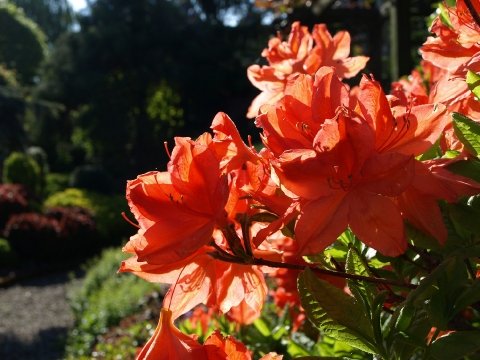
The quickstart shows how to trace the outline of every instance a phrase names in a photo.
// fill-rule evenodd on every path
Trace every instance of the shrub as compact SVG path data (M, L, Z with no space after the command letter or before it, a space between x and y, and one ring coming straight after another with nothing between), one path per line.
M21 213L22 212L26 212L28 208L27 193L25 189L22 185L14 184L0 184L0 230L3 229L9 218L13 214Z
M113 187L113 182L108 172L98 166L88 165L76 167L72 173L69 183L70 187L83 189L87 190L94 191L104 194L111 194Z
M9 220L5 228L4 235L7 239L14 250L23 257L29 259L54 261L59 262L76 257L83 257L92 253L89 250L94 242L94 223L91 213L86 209L76 207L66 208L57 207L45 209L45 214L31 213L24 213L12 216Z
M89 209L95 217L100 246L115 245L121 244L123 238L127 238L135 233L136 229L124 220L121 215L122 212L128 212L128 206L124 195L106 195L81 189L69 188L64 191L52 195L46 199L44 205L48 207L61 206L78 206Z
M69 186L69 181L70 175L63 173L50 173L46 175L46 183L44 191L44 195L48 197L49 196L55 193L65 191Z
M85 268L86 274L81 287L69 293L69 299L76 318L76 325L67 340L66 352L66 359L78 359L81 354L90 359L90 354L98 336L107 332L109 327L118 325L122 319L139 311L142 307L147 294L158 289L158 285L150 283L129 273L116 274L122 260L126 259L128 255L122 253L120 248L104 250L100 258L91 261Z
M88 209L80 207L58 207L45 208L44 213L47 217L56 219L60 224L62 228L62 236L64 239L64 245L69 246L65 251L66 254L74 254L78 251L81 255L89 253L89 249L94 242L94 236L95 224L93 214Z
M39 179L39 190L43 193L45 188L46 182L46 176L49 172L49 167L47 159L47 155L45 151L40 147L29 147L26 152L28 156L31 156L37 163L39 167L40 172Z
M57 254L58 247L61 242L62 229L59 222L55 219L36 213L23 213L12 215L5 226L4 235L13 249L21 256L28 259L47 259Z
M19 184L24 185L29 192L36 193L40 190L42 181L40 168L36 161L31 156L18 152L13 152L5 159L3 167L3 183Z

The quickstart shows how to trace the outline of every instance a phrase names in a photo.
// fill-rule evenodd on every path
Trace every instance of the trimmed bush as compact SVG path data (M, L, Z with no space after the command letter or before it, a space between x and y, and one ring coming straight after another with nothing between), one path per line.
M37 162L31 156L17 152L12 152L5 160L3 166L3 183L18 184L24 185L27 191L34 193L40 192L42 181L40 168Z
M46 199L44 205L48 207L61 206L78 206L86 208L92 212L96 221L96 226L98 233L99 247L115 245L120 245L124 239L127 239L136 232L136 228L124 220L120 213L124 212L129 213L128 205L124 195L107 195L85 190L73 188L69 188L64 191L52 195Z
M47 197L55 193L65 191L69 186L69 181L70 175L63 173L50 173L46 175L46 183L44 193Z
M39 179L40 179L39 184L39 190L43 195L45 189L46 181L46 177L49 172L49 167L47 159L48 157L45 151L40 147L34 146L36 147L29 147L26 152L27 155L32 157L36 161L38 165L40 170Z

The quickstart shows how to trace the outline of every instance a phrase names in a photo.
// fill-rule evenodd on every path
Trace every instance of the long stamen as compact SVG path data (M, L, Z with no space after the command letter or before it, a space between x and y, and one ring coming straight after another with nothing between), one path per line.
M252 149L254 149L254 147L252 143L252 136L250 135L248 135L248 139L249 147Z
M178 283L179 279L186 267L186 265L185 265L180 272L178 276L174 286L172 290L172 295L171 293L170 301L168 307L169 311L170 309L173 298L174 292Z
M311 140L313 140L313 135L309 126L306 124L302 122L297 122L295 125L295 126L306 139L310 141Z
M166 141L165 140L164 145L165 149L168 156L171 161L171 154L168 148L168 142Z
M347 176L349 180L350 181L346 182L339 178L339 180L336 180L335 177L327 178L327 181L330 187L337 190L339 189L343 189L344 191L348 191L352 186L353 185L352 181L353 177L351 174ZM332 185L332 183L338 185L338 187Z
M121 214L124 219L129 223L135 227L140 228L138 229L142 228L138 225L134 223L126 216L125 212L122 212Z
M377 152L382 152L386 151L391 148L396 144L403 138L410 128L411 124L409 118L411 111L411 107L407 113L407 116L403 116L403 124L400 130L398 130L398 124L394 117L393 120L395 125L392 129L388 137L384 141L381 146L377 150ZM391 138L395 131L397 132L394 138L392 140Z

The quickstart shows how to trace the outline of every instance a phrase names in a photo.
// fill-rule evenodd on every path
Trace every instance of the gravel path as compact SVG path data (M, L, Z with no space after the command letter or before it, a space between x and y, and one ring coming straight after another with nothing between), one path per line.
M53 360L62 359L63 347L62 340L66 338L67 334L74 324L74 319L66 299L67 290L69 279L67 272L58 272L41 277L28 279L6 288L0 288L0 360Z

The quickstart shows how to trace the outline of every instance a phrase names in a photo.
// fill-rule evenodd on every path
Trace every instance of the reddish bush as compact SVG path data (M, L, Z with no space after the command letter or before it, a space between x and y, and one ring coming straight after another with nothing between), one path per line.
M3 229L8 220L12 214L16 214L28 211L27 191L22 185L14 184L0 184L0 229Z
M14 250L24 257L29 259L61 261L74 256L82 256L86 254L93 241L94 229L95 228L93 218L88 210L78 207L68 208L57 207L45 209L45 214L31 213L24 213L11 216L5 228L3 235L9 242Z

